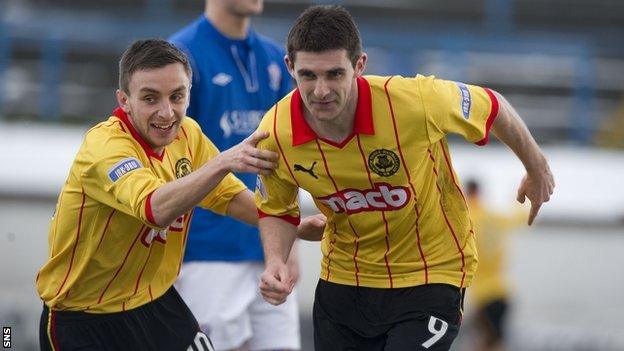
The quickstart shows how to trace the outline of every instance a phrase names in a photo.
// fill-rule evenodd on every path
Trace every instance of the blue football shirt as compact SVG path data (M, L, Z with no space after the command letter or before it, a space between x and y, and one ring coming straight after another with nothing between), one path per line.
M255 130L265 112L273 106L278 100L289 92L292 86L291 79L283 61L285 53L280 46L250 29L247 38L242 40L233 40L220 33L205 17L201 17L172 36L168 39L189 56L193 71L190 105L186 113L199 123L203 131L220 150L225 150L239 143ZM206 260L211 261L256 261L264 259L258 232L256 228L200 208L196 208L192 219L184 261ZM254 190L256 176L251 174L236 174L250 189Z

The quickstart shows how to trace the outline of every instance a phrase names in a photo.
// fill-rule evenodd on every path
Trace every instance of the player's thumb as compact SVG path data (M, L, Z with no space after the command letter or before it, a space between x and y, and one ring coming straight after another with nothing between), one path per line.
M519 187L517 193L517 200L518 202L523 204L525 202L526 196L525 187L525 183L523 182Z
M289 293L291 292L294 285L293 280L290 273L288 268L287 265L282 265L278 271L278 275L277 279L282 283L284 287L287 291Z
M265 131L256 131L247 139L247 143L253 146L256 146L258 142L262 140L267 138L269 136L269 132Z

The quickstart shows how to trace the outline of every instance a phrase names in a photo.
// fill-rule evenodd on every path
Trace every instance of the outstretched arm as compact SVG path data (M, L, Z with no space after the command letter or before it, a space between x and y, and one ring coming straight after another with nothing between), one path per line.
M244 172L268 174L277 167L277 153L256 148L257 142L268 137L268 132L256 132L239 144L221 153L187 176L165 184L152 193L151 202L152 210L156 224L163 227L167 226L181 215L187 212L195 206L216 187L229 172Z
M501 94L494 92L498 99L500 108L497 117L492 126L492 131L499 140L504 143L516 154L523 164L527 173L523 178L517 192L517 200L522 204L527 197L531 203L531 208L527 224L531 225L537 215L539 210L543 203L549 201L551 195L555 186L554 178L547 161L541 150L518 114L508 101Z

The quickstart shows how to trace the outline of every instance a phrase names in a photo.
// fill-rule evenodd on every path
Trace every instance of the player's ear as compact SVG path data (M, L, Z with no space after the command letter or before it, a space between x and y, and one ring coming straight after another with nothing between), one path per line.
M356 78L357 77L361 76L364 72L366 66L367 58L367 54L363 52L356 62L354 69L355 73Z
M284 61L289 73L293 79L295 78L294 73L294 62L291 61L288 55L285 55L284 57Z
M124 112L129 113L128 101L128 97L126 93L120 89L116 89L116 96L119 107L121 107Z

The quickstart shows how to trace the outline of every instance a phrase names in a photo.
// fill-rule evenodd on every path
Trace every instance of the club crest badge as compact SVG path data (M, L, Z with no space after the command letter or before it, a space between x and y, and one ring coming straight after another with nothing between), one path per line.
M369 165L370 169L380 176L387 177L394 175L398 170L400 166L400 161L398 156L392 151L385 149L377 149L370 154L368 160Z
M192 166L190 161L186 158L182 158L176 162L175 170L176 172L176 178L181 178L191 173L192 171Z

